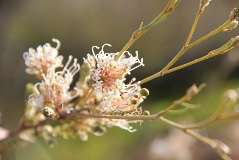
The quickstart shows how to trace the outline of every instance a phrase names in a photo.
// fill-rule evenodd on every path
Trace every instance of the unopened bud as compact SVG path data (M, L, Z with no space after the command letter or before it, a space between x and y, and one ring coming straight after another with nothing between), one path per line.
M204 10L205 7L208 6L211 0L201 0L200 3L200 7L199 5L200 10Z
M148 89L144 88L143 87L140 91L140 94L143 96L148 96L149 94L149 93Z
M229 16L230 20L234 20L239 17L239 2L237 6L237 7L232 10Z
M48 118L52 118L55 117L55 112L52 108L48 107L44 107L43 111L42 112L44 116Z
M235 20L233 21L228 25L224 28L223 27L223 31L229 31L237 27L238 23L239 22Z
M132 104L135 104L133 105L137 104L137 99L135 98L131 98L130 100Z
M26 88L27 92L30 93L34 93L35 91L34 84L30 83L27 83Z
M143 112L143 115L148 115L146 116L150 115L150 112L146 110Z
M216 145L211 146L221 152L228 154L231 153L230 149L227 145L222 142L218 140L214 140L215 144Z
M205 6L208 6L211 1L212 0L201 0L200 3Z
M230 90L226 91L225 96L225 98L229 100L234 102L235 101L236 101L238 96L236 91L232 89L228 89Z
M234 38L233 38L230 46L237 47L239 46L239 36L238 36Z
M102 93L100 92L96 92L94 97L97 102L103 101L102 100Z
M193 97L198 93L198 89L196 85L195 84L193 85L186 91L186 95L191 98L192 97Z

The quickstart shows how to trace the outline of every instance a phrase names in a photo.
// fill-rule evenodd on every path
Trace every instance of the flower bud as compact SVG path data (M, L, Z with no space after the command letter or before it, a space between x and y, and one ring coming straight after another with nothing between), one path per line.
M234 47L238 47L239 45L239 36L235 36L237 37L233 38L230 46Z
M237 27L238 23L239 22L235 20L233 21L224 28L223 27L223 31L229 31Z
M140 94L143 96L148 96L149 94L149 93L148 89L144 88L143 87L140 91Z
M225 94L225 98L229 100L234 102L235 101L236 101L238 96L236 91L232 89L228 89L230 90L227 90Z
M94 96L96 102L98 102L102 101L102 93L98 92L96 92Z
M150 112L146 110L143 112L143 115L145 115L149 116L150 114Z
M35 89L34 86L35 85L31 83L27 83L26 88L27 92L30 93L34 93Z
M218 140L214 140L215 143L212 147L216 149L220 152L222 152L226 154L227 154L231 153L230 149L227 145L222 142Z
M204 10L205 7L208 6L211 0L201 0L200 3L200 4L199 8L203 10Z
M239 17L239 2L237 6L237 7L232 10L229 16L230 20L234 20Z
M208 6L211 0L201 0L200 3L201 5Z
M198 92L198 89L196 85L195 84L193 85L186 91L186 95L191 98L195 96Z
M131 98L130 100L133 105L137 104L137 99L135 98Z

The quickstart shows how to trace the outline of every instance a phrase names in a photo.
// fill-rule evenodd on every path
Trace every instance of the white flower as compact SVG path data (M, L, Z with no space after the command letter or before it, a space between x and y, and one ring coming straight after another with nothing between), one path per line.
M122 93L119 95L116 94L105 98L101 100L99 104L100 108L102 108L105 113L109 114L113 113L122 115L133 114L137 114L138 110L137 111L138 106L142 103L145 98L144 96L140 95L140 91L139 90L135 90L133 91ZM140 88L139 86L138 88Z
M38 84L39 86L39 91L35 91L40 94L45 94L45 101L49 101L53 106L51 107L58 107L62 105L72 99L78 95L78 91L75 87L76 93L72 95L73 94L69 91L71 83L72 83L74 75L80 70L80 67L78 63L77 64L77 59L74 59L73 65L69 66L72 60L72 56L69 56L69 59L62 71L56 71L55 67L54 66L48 69L47 73L46 75L42 74L43 79L42 83ZM42 91L41 92L41 93L38 92Z
M57 44L56 48L50 47L52 46L48 43L42 46L38 46L36 50L31 48L30 47L29 51L24 53L23 56L23 57L28 68L26 70L27 73L37 75L38 78L41 78L41 75L46 73L48 69L49 68L53 66L56 68L62 66L62 62L63 58L62 56L58 56L58 50L60 47L60 41L56 39L52 39L52 41L57 43Z
M115 57L120 53L105 53L103 49L104 49L104 46L112 46L108 44L104 44L106 45L103 45L101 51L97 54L96 55L94 50L95 48L99 49L99 47L95 46L92 47L93 56L89 55L88 53L87 58L88 59L84 59L85 63L87 64L91 71L90 78L92 82L92 87L94 87L94 89L99 90L103 93L103 97L106 97L113 94L116 95L116 94L120 95L122 93L126 92L130 92L136 90L137 85L133 84L126 84L124 83L126 75L131 73L131 71L139 67L144 65L143 63L143 59L139 60L138 54L136 51L136 56L132 56L128 51L125 51L121 57L116 60L115 61Z
M93 88L93 96L96 102L89 102L88 106L91 107L93 104L95 108L99 109L99 114L114 115L122 115L126 116L133 115L142 115L142 109L137 107L141 104L144 99L146 97L140 94L141 87L134 77L129 83L125 83L126 75L131 74L131 71L141 66L144 66L142 58L140 61L137 51L135 56L131 55L128 51L123 52L123 54L119 56L120 52L114 53L104 53L104 46L112 46L108 44L104 44L98 53L95 53L94 49L100 49L96 46L92 47L92 51L93 55L88 54L86 59L83 60L90 70L90 75L87 81L88 86ZM102 119L102 124L109 127L116 126L131 132L136 131L128 123L136 123L141 121L130 121L119 119Z

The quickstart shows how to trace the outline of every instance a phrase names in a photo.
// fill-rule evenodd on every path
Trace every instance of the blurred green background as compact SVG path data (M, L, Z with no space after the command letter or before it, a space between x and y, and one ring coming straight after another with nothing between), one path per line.
M29 82L36 82L35 77L26 74L22 54L27 51L29 47L35 48L48 42L52 44L51 39L56 38L62 42L60 53L66 57L72 55L78 58L81 64L83 56L91 52L92 45L101 46L108 42L113 46L108 51L117 52L124 46L132 34L139 26L141 22L148 23L160 13L166 4L168 0L133 0L129 1L123 0L119 1L111 0L0 0L0 7L0 79L1 88L0 93L0 109L2 113L2 126L8 129L14 129L24 111L24 98L25 84ZM69 159L76 160L82 159L87 160L106 160L111 159L118 160L122 159L129 160L181 159L185 160L190 159L219 159L213 150L199 142L195 142L187 137L180 138L181 133L176 133L176 138L186 140L181 142L169 137L175 136L173 131L161 122L144 122L142 126L134 125L138 130L135 134L116 128L108 129L107 133L101 137L90 136L88 142L83 142L79 139L65 140L59 138L57 147L51 148L39 139L37 143L31 144L24 148L16 149L5 155L3 159L31 160L50 160L54 159L61 160ZM205 82L209 85L199 97L195 99L195 103L202 103L202 108L197 111L193 111L179 117L181 121L201 119L210 115L220 103L221 96L226 89L238 87L238 66L239 58L237 54L239 50L235 49L230 54L219 56L188 68L169 74L143 85L150 90L150 95L143 105L144 110L150 110L153 114L184 94L186 89L194 83L199 84ZM168 19L145 34L128 50L132 53L138 50L140 57L144 58L145 67L135 70L133 76L140 80L162 69L182 47L188 35L199 4L199 0L182 0L178 7ZM226 21L231 11L237 4L238 0L214 0L206 10L199 22L193 41L208 33ZM201 56L213 49L219 47L231 38L239 34L238 28L232 31L223 33L211 38L189 51L176 65L182 64ZM225 122L212 126L207 130L203 130L203 133L215 138L222 138L235 152L239 147L234 141L239 140L239 135L233 135L239 131L232 127L239 125L226 123L227 128L223 131L218 129L225 127ZM171 157L184 152L188 157ZM238 153L233 152L232 156L237 159ZM179 148L174 150L175 145L179 143ZM182 147L186 150L181 151Z

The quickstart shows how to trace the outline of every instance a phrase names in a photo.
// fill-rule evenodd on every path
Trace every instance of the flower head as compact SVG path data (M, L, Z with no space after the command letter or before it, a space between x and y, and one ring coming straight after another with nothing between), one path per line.
M136 56L132 56L128 51L125 51L124 53L119 59L115 60L115 57L120 53L105 53L104 50L104 46L112 46L108 44L104 44L106 45L103 45L101 50L97 55L94 50L95 48L99 49L100 48L96 46L92 47L93 56L89 55L88 53L87 58L88 59L84 59L85 63L87 64L90 69L91 73L90 75L90 79L92 83L91 85L96 89L101 91L105 95L120 93L127 88L129 88L133 86L131 84L127 85L124 83L126 75L131 73L131 71L140 66L143 66L143 59L139 60L137 52L136 51Z
M54 66L50 68L49 68L46 75L44 74L42 75L43 79L42 83L39 84L39 88L44 94L45 92L45 97L53 106L54 107L52 108L61 106L63 103L67 102L79 94L77 93L73 95L69 92L70 86L73 80L74 75L79 71L80 67L78 63L77 64L77 59L74 59L73 65L69 66L72 60L72 56L70 56L68 61L62 71L56 71L55 67Z
M41 79L42 78L42 74L46 74L48 69L49 68L53 66L56 68L62 66L62 62L63 58L62 56L58 56L58 50L60 47L60 41L56 39L52 39L52 41L57 43L57 46L54 48L48 43L42 46L38 46L36 50L32 48L29 49L29 51L24 53L23 56L23 57L28 68L27 67L26 72L30 74L34 74L39 78Z
M92 99L91 97L88 102L86 107L92 108L93 107L98 110L98 114L115 115L122 115L126 116L135 115L142 115L142 110L138 107L143 101L147 95L141 95L141 87L134 77L129 83L125 83L127 75L131 74L131 71L143 65L143 59L139 59L137 51L135 57L126 50L121 56L119 52L115 53L107 53L103 50L105 46L112 46L106 43L97 54L95 50L100 48L95 45L92 49L93 55L88 54L86 59L84 59L85 64L87 65L90 71L89 78L87 81L88 86L93 89ZM136 131L128 123L135 123L140 121L132 121L116 119L102 119L101 123L109 127L116 126L131 132Z

